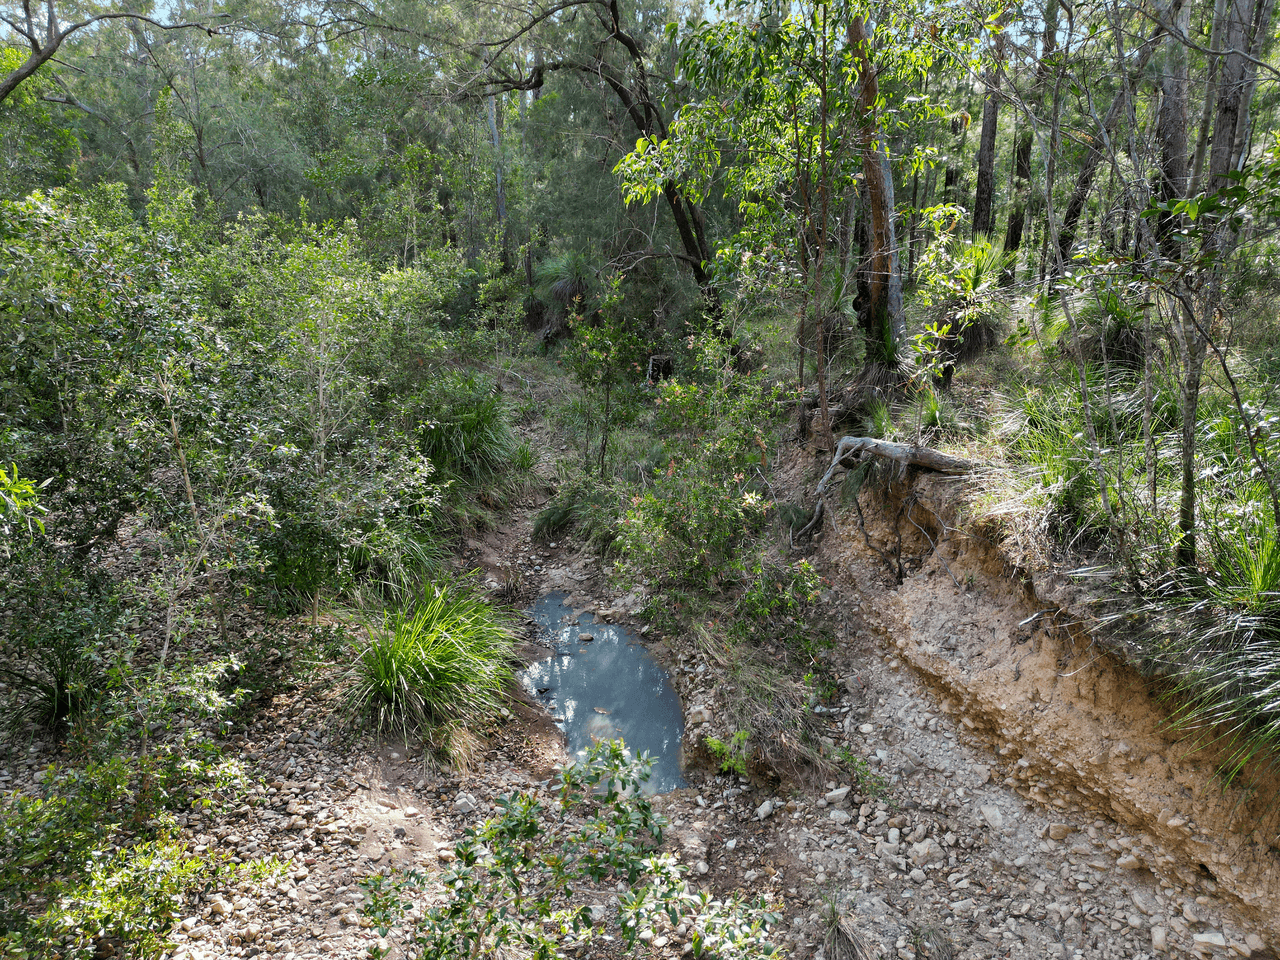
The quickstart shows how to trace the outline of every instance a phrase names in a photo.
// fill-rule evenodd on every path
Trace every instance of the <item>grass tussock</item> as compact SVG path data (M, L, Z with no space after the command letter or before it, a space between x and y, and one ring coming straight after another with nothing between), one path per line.
M370 720L380 736L388 734L410 739L416 734L447 752L450 741L464 742L448 734L451 726L469 727L498 709L504 687L511 677L509 663L516 634L503 615L466 586L436 584L429 587L415 605L387 616L382 623L370 626L368 639L354 663L347 703L356 715Z
M1271 523L1246 523L1231 531L1213 530L1206 539L1207 555L1198 568L1171 570L1135 601L1120 601L1104 620L1110 637L1148 675L1160 681L1176 728L1190 735L1197 745L1217 747L1219 773L1225 782L1233 782L1257 761L1274 768L1280 739L1280 544Z
M444 375L415 399L413 414L417 418L420 450L442 474L474 482L486 481L499 473L517 458L520 444L512 428L502 395L491 381L469 373L453 372Z

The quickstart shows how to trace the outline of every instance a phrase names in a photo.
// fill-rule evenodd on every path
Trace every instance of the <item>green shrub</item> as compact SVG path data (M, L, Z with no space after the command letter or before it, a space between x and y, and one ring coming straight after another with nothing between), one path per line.
M722 480L673 468L669 475L660 475L653 487L634 497L620 524L619 543L626 562L633 572L648 576L661 583L711 588L740 574L735 554L742 540L762 530L769 504L757 493L747 487L741 474Z
M383 936L403 923L415 900L444 883L444 903L423 910L420 919L410 920L399 938L406 957L444 960L517 954L537 960L548 960L590 948L591 944L607 927L576 895L582 883L606 883L620 888L617 917L628 951L659 922L687 926L692 956L701 960L749 960L777 955L767 938L768 928L780 919L761 901L717 900L694 892L684 879L685 869L672 856L654 854L666 823L640 791L652 762L631 759L620 740L595 744L584 762L567 765L560 774L557 803L547 804L530 793L498 797L499 814L466 832L455 848L456 863L440 877L418 872L389 877L377 875L365 883L370 896L363 910Z
M261 547L266 559L266 577L277 599L288 613L295 614L311 609L316 593L336 580L343 553L341 541L321 523L301 517L286 517L262 542Z
M757 559L753 567L749 584L738 601L737 612L741 617L758 620L793 615L815 600L823 582L809 561L801 560L793 564L765 563Z
M1016 256L991 243L985 236L977 236L970 242L948 233L933 243L922 258L918 267L920 279L919 295L922 302L931 308L936 327L950 326L944 349L949 356L962 359L975 357L1000 341L1000 323L1006 306L1000 292L1001 277L1014 263Z
M392 731L407 738L411 732L428 733L457 722L475 721L497 708L504 685L510 677L509 663L515 634L499 612L464 585L429 585L424 596L412 607L388 616L382 624L369 627L369 638L354 664L348 700L353 711L372 720L380 735Z
M16 701L6 713L8 722L15 728L30 724L49 730L60 728L78 716L99 692L112 649L119 641L120 604L99 577L78 570L56 559L37 558L29 554L7 563L0 581L0 605L9 615L4 641L0 641L0 678L8 684Z
M104 955L105 947L139 960L159 957L171 944L168 934L173 927L175 914L191 890L210 879L217 867L214 860L186 855L183 845L168 840L136 844L93 862L84 881L61 891L59 896L24 932L23 956L56 956L71 960L86 960Z
M35 790L26 795L13 792L0 799L0 931L0 953L5 956L85 958L104 955L106 945L135 958L157 957L164 949L178 905L193 886L211 879L219 866L217 860L188 858L153 817L158 812L143 791L164 793L175 806L190 808L192 796L178 781L194 787L199 780L205 792L218 785L207 776L214 769L184 749L180 755L171 751L150 760L117 758L79 768L52 766L41 775Z
M18 931L29 925L33 914L38 915L68 881L73 884L81 882L86 869L124 814L123 807L128 797L130 771L122 760L64 774L53 768L43 776L38 791L29 796L11 792L0 801L0 927Z
M709 736L704 737L704 742L722 773L733 773L744 777L748 771L747 763L749 758L747 751L747 746L751 738L750 732L746 730L738 730L730 738L728 742Z
M874 798L881 798L887 796L889 791L889 782L885 776L874 771L867 760L854 754L846 746L836 750L835 759L849 773L857 787L859 793Z

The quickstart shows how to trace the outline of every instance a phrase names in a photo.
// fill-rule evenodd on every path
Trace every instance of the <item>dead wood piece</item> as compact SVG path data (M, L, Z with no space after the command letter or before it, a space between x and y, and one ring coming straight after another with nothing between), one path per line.
M825 491L825 486L838 468L848 469L865 453L891 460L906 466L914 466L951 475L965 474L973 470L973 464L966 460L947 455L933 449L912 444L890 442L867 437L854 437L846 436L839 441L831 464L818 488L819 495Z
M819 528L825 512L824 498L828 488L837 471L850 469L866 454L890 460L905 467L911 466L951 475L961 475L971 472L974 466L970 461L947 455L933 449L912 444L890 442L868 437L846 436L839 441L831 463L815 490L816 503L813 518L793 539L802 539Z

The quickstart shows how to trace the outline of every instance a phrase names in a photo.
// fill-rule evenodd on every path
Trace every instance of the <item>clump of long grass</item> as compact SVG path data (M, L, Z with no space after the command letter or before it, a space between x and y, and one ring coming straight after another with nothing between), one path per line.
M1084 414L1077 394L1051 384L1040 390L1033 390L1023 398L1016 425L1009 442L1010 451L1027 467L1051 520L1050 525L1071 532L1097 523L1102 512L1095 472L1091 471L1085 436Z
M573 482L562 487L554 499L534 517L532 535L535 540L549 541L564 536L571 531L577 534L586 545L602 553L612 550L617 534L618 515L622 512L619 499L611 486Z
M1280 542L1272 521L1237 517L1202 525L1201 562L1196 568L1174 568L1160 576L1137 602L1123 602L1103 620L1116 640L1147 675L1163 680L1165 698L1173 707L1173 726L1190 734L1200 746L1214 746L1220 751L1219 774L1229 783L1257 760L1274 766L1280 741Z
M442 377L415 399L413 412L419 419L417 426L420 449L440 473L473 481L486 480L501 471L519 457L519 442L511 426L502 397L491 382L471 374L454 372Z
M348 703L354 713L371 721L379 735L392 734L409 740L417 733L432 743L457 724L465 727L497 710L504 687L511 676L509 664L516 635L506 618L468 586L432 584L414 605L385 617L381 623L369 626L369 636L352 667Z

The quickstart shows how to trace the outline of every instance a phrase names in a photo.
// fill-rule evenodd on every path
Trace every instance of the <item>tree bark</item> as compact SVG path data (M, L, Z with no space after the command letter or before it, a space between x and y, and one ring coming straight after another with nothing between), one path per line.
M1251 129L1250 121L1252 100L1257 84L1258 63L1261 59L1270 36L1269 25L1272 19L1276 0L1262 0L1261 4L1256 4L1249 39L1248 58L1244 58L1241 99L1242 108L1237 120L1233 148L1236 170L1241 169L1246 158L1251 139L1250 135Z
M1214 115L1221 59L1216 52L1209 55L1202 110L1195 153L1192 165L1192 181L1190 185L1190 194L1197 194L1203 189L1204 167ZM1212 51L1220 51L1226 22L1226 0L1215 0L1209 47Z
M875 110L878 88L875 69L869 58L869 39L862 17L853 17L848 27L848 38L857 65L861 118L858 130L870 217L870 243L869 308L870 326L881 339L879 343L867 345L888 361L906 339L905 318L903 312L900 262L897 249L893 220L894 208L893 184L887 147L879 138Z
M1003 55L1004 39L1002 34L996 38L995 61L987 67L985 81L986 88L977 165L977 174L972 236L976 239L979 234L990 236L994 225L993 196L994 188L995 147L1000 100L1000 86L1001 82L999 62Z
M1106 153L1098 146L1088 151L1080 166L1073 189L1064 211L1058 238L1059 261L1064 264L1070 262L1070 253L1076 238L1078 225L1094 181L1098 166ZM1130 83L1121 85L1100 125L1100 141L1109 141L1126 109L1126 89L1142 74L1165 34L1164 22L1168 13L1180 10L1186 0L1171 0L1169 7L1156 15L1157 26L1140 49L1129 71Z
M1012 284L1016 278L1017 264L1017 255L1022 243L1028 198L1027 193L1030 182L1033 135L1029 129L1019 135L1015 143L1013 170L1013 190L1014 196L1007 223L1004 244L1005 252L1015 254L1002 280L1002 284Z
M498 227L502 235L502 260L504 271L510 270L510 257L509 228L504 180L503 150L498 121L497 94L486 97L486 112L494 158L495 190L495 211Z

